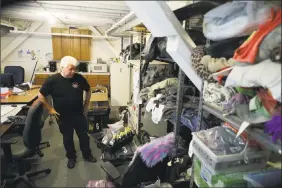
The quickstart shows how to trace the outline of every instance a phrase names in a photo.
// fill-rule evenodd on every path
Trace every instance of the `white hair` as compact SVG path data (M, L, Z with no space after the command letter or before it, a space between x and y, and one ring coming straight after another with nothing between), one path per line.
M79 63L78 62L74 57L70 56L66 56L62 58L60 63L60 67L61 69L66 67L71 64L71 65L78 66Z

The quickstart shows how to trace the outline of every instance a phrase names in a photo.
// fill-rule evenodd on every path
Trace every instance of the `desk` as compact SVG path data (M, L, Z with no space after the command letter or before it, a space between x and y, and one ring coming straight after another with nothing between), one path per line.
M18 114L22 109L22 107L25 105L18 105L15 107L10 106L12 105L1 105L1 114L0 131L0 137L6 133L10 128L13 124L9 123L5 124L3 124L8 118L10 116L14 116Z
M33 102L33 101L37 96L40 89L40 86L33 86L31 90L27 92L30 94L28 95L29 94L23 95L11 95L9 98L5 99L1 99L1 105L6 104L28 104Z
M1 124L0 127L0 137L1 139L3 134L4 135L10 128L10 126L11 128L13 124L9 123L7 124Z
M12 105L1 105L1 122L0 122L1 124L8 120L8 117L11 116L15 116L21 111L23 106L26 106L22 104L19 104L15 107L10 106Z

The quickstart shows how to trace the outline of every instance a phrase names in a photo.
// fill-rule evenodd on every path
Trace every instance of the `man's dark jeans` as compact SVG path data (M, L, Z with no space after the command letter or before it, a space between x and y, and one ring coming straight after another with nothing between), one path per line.
M87 158L90 154L91 156L91 152L89 144L89 137L87 133L87 120L85 116L83 115L80 115L76 116L71 116L60 118L58 121L59 129L63 136L63 142L66 152L66 157L69 159L75 159L76 157L76 152L74 144L73 135L75 129L77 135L79 139L80 148L82 152L84 158Z

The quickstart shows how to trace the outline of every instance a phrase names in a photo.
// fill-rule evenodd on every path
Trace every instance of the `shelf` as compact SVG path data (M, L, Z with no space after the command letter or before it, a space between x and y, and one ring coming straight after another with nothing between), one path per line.
M224 121L232 125L234 128L239 129L241 124L242 124L243 121L239 118L236 116L231 115L227 116L223 116L222 112L221 111L216 109L212 107L207 104L204 104L203 107L203 109L217 117L223 121Z
M272 151L273 151L281 155L282 155L281 144L280 140L279 142L278 140L277 143L273 143L271 139L271 136L268 135L263 132L263 130L261 130L254 128L253 129L251 128L249 132L251 137L255 139L258 142L262 144L268 148Z
M196 45L181 25L179 21L176 17L174 13L170 8L165 1L125 1L129 7L144 24L150 31L154 37L167 37L167 46L166 50L171 57L179 66L198 89L200 90L202 81L201 79L192 68L191 63L190 55L192 50ZM151 19L153 18L159 18L157 19Z
M276 142L276 144L272 142L271 137L264 133L263 130L256 128L249 127L244 131L248 133L248 135L251 137L261 144L263 145L272 151L273 151L281 155L282 155L281 144L280 140L277 144ZM235 128L238 130L243 121L239 118L238 117L233 115L227 116L223 116L221 111L216 109L215 109L207 104L204 104L203 107L204 110L212 114L222 120L230 124Z

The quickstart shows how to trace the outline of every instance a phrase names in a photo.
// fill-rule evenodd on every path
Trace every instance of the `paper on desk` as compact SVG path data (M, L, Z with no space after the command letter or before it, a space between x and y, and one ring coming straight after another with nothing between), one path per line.
M20 84L23 85L28 85L30 89L31 87L32 89L32 82L27 82Z
M18 93L23 92L23 90L19 88L15 87L14 87L12 92L14 93Z
M11 105L1 105L1 123L3 123L8 120L9 115L10 116L14 116L18 114L18 111L19 113L24 105L19 105L18 103L16 107L12 107Z
M14 107L13 107L10 105L1 105L1 117L7 114L13 110L16 108Z
M4 94L8 92L9 90L9 88L5 87L1 87L0 91L1 89L1 94Z

